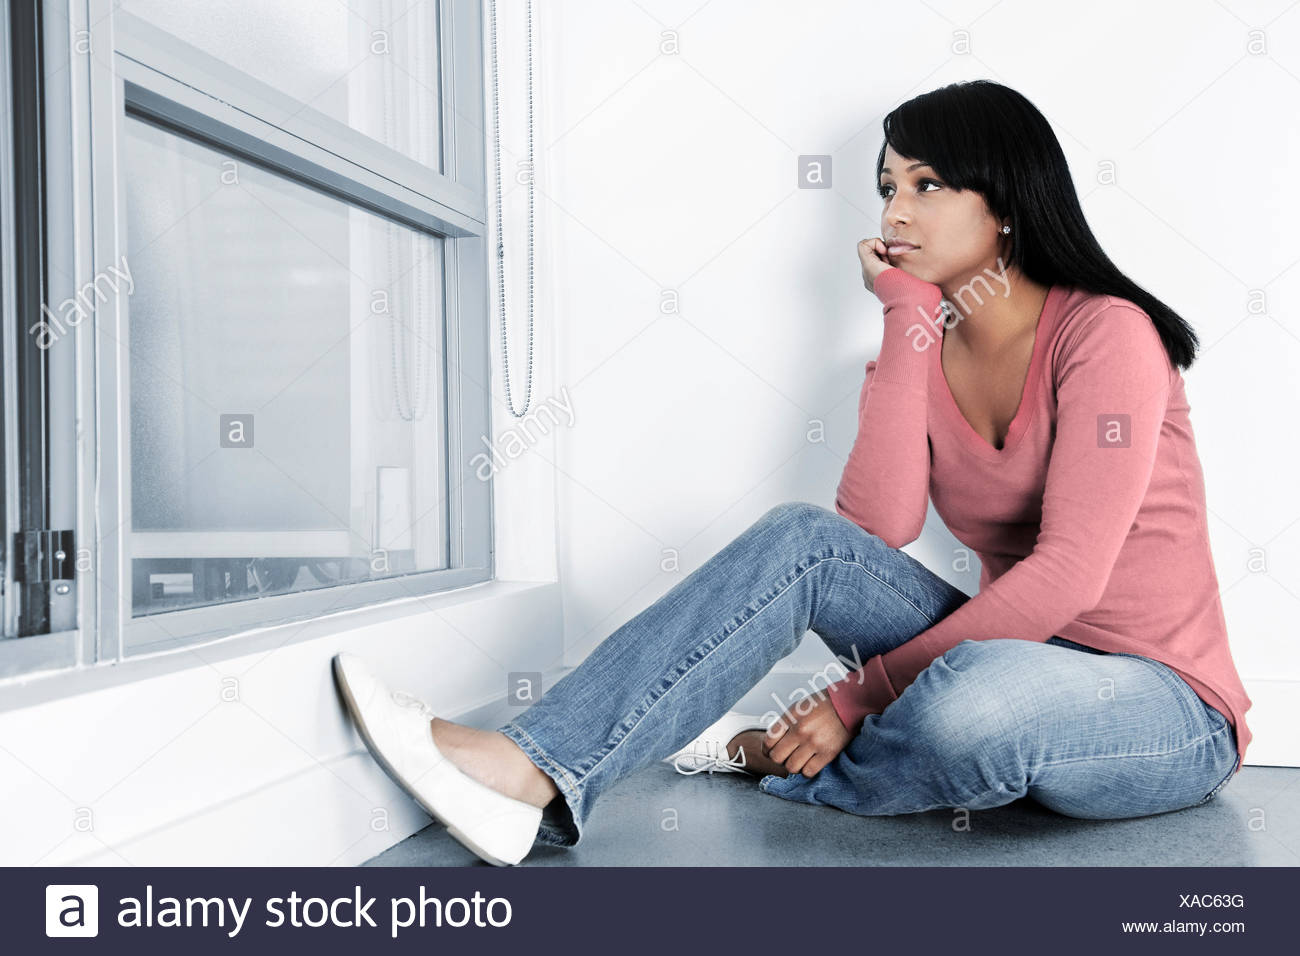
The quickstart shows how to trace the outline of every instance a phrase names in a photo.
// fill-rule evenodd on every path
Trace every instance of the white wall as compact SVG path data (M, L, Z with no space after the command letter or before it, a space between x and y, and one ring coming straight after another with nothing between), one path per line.
M1235 658L1252 699L1250 763L1294 764L1300 754L1292 738L1300 653L1295 637L1300 589L1300 509L1295 500L1294 384L1300 371L1300 245L1293 239L1300 184L1288 174L1300 157L1300 10L1283 3L1189 2L1172 21L1164 4L925 3L564 0L538 5L546 54L542 216L553 236L544 258L554 274L557 379L572 396L577 424L559 433L557 488L566 649L574 662L779 501L801 499L829 506L854 433L863 365L880 347L880 303L862 288L854 245L881 232L873 176L883 114L905 99L953 81L987 76L1019 89L1047 114L1067 154L1089 221L1118 266L1186 316L1202 336L1203 352L1186 377L1208 489L1212 541ZM965 553L932 511L925 533L908 551L969 593L978 587L978 563L964 574L953 569ZM832 190L796 190L796 156L832 154ZM831 657L811 634L784 666L815 669ZM1271 57L1247 54L1247 30L1277 17L1264 31ZM681 571L659 570L669 548L681 551ZM667 294L680 296L680 315L658 312ZM1267 311L1251 314L1252 290L1262 290ZM1266 570L1251 570L1252 546L1261 549ZM1115 185L1099 182L1105 164L1114 164ZM824 441L805 438L824 421Z

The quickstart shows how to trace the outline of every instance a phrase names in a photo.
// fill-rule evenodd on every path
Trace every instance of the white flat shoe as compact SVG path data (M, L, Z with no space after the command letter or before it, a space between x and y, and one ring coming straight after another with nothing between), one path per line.
M747 764L744 748L740 747L735 758L730 758L726 748L731 739L743 731L753 729L767 731L761 717L743 714L737 711L730 711L678 751L668 757L664 758L664 762L672 763L679 773L692 774L704 771L742 773Z
M332 658L333 675L351 717L370 752L387 774L429 814L447 827L449 834L485 861L497 866L516 865L532 848L543 812L541 808L498 792L465 774L440 752L433 738L430 723L435 714L423 701L402 691L391 691L357 655L344 652Z

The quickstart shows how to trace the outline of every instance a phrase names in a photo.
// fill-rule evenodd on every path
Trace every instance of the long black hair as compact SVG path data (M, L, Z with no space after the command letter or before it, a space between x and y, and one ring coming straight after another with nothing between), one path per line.
M884 137L876 167L877 184L885 159L885 148L890 145L901 156L929 163L940 177L956 189L980 192L995 215L1011 222L1010 262L1032 280L1047 286L1058 284L1122 298L1140 307L1152 319L1173 365L1186 369L1192 364L1200 341L1190 325L1171 308L1129 279L1104 253L1085 220L1064 153L1046 118L1024 95L1004 85L983 79L951 84L912 98L893 109L883 120Z

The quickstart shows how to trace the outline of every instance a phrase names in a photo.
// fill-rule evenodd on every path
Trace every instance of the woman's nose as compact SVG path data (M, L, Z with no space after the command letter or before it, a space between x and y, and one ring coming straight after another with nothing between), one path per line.
M910 210L905 203L896 196L891 198L884 212L884 218L887 222L894 223L906 223L910 218Z

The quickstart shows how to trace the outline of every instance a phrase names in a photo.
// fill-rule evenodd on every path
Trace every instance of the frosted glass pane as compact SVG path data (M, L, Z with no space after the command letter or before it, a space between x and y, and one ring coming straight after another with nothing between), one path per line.
M135 614L445 567L443 388L443 242L130 116L122 145L126 187L127 252L120 272L129 272L130 545Z
M441 171L440 91L437 0L170 0L121 0L121 8L316 110L435 170ZM284 117L266 116L273 124Z

